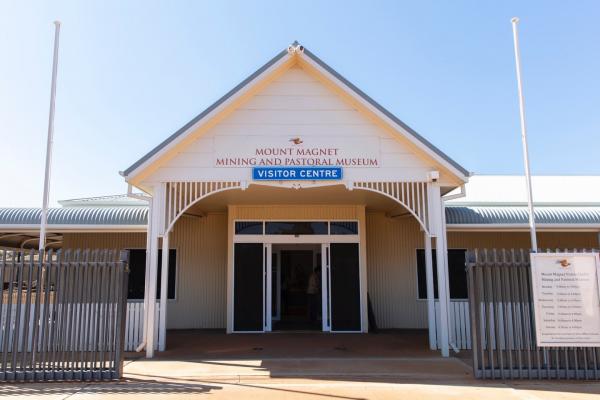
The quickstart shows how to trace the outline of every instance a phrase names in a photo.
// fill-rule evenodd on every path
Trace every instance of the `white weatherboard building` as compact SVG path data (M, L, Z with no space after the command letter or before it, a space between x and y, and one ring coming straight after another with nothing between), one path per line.
M145 348L148 356L166 347L169 329L222 329L229 333L282 331L367 332L375 325L380 329L428 329L431 348L447 356L450 348L470 348L469 312L466 301L465 250L476 248L529 248L525 181L522 177L472 176L469 172L333 70L296 42L122 173L130 188L137 188L145 195L112 196L64 201L49 213L49 247L131 249L127 349ZM600 177L533 177L539 245L544 248L599 248L600 216ZM37 247L40 209L0 209L0 245L13 248Z

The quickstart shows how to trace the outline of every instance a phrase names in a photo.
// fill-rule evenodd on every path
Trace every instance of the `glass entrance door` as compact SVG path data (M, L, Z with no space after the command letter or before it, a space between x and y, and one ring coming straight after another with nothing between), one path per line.
M334 332L361 332L360 269L359 264L359 243L332 243L323 245L323 252L326 256L323 261L323 294L324 292L323 313L323 330Z
M272 282L271 286L272 300L272 324L273 330L282 331L298 331L321 330L321 306L322 302L321 277L321 244L272 244Z
M238 332L261 332L270 330L271 319L270 306L271 285L270 260L266 255L270 253L270 245L261 243L235 243L234 248L234 322L233 331Z
M230 270L233 276L231 281L232 307L228 309L228 332L260 332L271 331L273 322L275 329L308 330L314 329L329 332L362 332L362 315L359 249L358 221L285 221L234 221L233 264Z

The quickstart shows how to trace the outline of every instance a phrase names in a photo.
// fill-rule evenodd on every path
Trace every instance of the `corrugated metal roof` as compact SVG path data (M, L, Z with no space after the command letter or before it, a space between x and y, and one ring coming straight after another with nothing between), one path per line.
M512 224L528 224L528 209L524 206L446 206L446 219L448 225L469 225ZM536 223L541 224L600 224L600 207L587 207L583 206L579 207L557 206L539 206L534 209Z
M148 206L124 206L122 207L77 207L55 208L49 209L48 220L48 225L147 225ZM41 208L0 208L0 225L31 225L40 224L41 220Z
M50 225L101 225L146 226L148 213L148 207L142 206L123 206L119 207L90 206L86 207L77 207L55 208L50 209L48 221ZM521 224L528 225L528 212L526 206L446 206L446 213L447 225L470 225ZM540 224L561 224L600 225L600 207L590 206L571 207L565 206L544 206L535 208L536 222ZM41 208L0 208L0 225L32 225L39 224L41 219Z

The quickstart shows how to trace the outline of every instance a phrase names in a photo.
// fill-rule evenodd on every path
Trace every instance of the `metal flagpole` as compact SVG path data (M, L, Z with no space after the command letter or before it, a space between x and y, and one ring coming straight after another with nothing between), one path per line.
M515 17L511 19L513 31L515 57L518 88L521 133L523 154L527 188L529 217L529 223L531 239L532 252L537 252L537 246L536 229L534 211L532 196L532 190L530 170L525 116L523 90L522 86L521 69L519 44L518 35L518 28L519 18Z
M49 196L50 173L52 153L54 125L55 104L56 86L57 72L58 54L60 27L61 23L58 21L54 21L55 31L52 77L50 106L48 130L46 154L43 202L41 217L40 231L39 248L40 252L45 249L46 233Z

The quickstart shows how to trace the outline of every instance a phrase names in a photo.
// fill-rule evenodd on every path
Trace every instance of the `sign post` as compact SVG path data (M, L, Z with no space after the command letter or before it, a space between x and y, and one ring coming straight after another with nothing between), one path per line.
M528 146L526 125L524 100L521 73L520 52L518 34L518 25L519 19L515 17L511 19L513 30L514 47L519 100L520 120L522 147L526 179L527 194L528 198L529 221L531 240L531 249L533 253L537 252L538 245L537 247L536 229L532 195L532 189L530 172Z
M43 203L41 215L40 229L39 248L40 252L44 251L45 245L49 196L50 175L51 167L54 125L56 87L57 75L58 53L59 43L60 25L61 25L59 21L54 21L55 27L55 33L52 74L50 106L47 142L43 196Z

